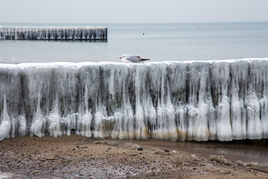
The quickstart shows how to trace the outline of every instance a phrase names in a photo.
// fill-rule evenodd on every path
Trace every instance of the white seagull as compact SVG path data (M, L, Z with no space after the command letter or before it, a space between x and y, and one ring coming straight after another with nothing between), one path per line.
M149 60L151 59L147 59L140 57L142 56L137 56L124 54L119 58L123 61L121 62L130 62L137 63L143 61Z

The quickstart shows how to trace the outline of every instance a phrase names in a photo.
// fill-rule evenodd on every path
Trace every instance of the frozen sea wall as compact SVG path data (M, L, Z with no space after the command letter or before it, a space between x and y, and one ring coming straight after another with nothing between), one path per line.
M58 63L36 64L1 64L0 69L0 140L12 137L29 135L41 137L47 135L56 137L65 134L69 135L73 130L78 135L100 137L111 136L112 138L146 140L150 137L161 140L179 141L192 140L200 141L215 140L226 141L242 139L255 139L268 138L268 59L252 60L251 59L232 61L184 62L166 62L133 64L111 63Z
M105 27L52 27L54 26L42 27L1 27L0 25L0 40L107 40L107 28Z

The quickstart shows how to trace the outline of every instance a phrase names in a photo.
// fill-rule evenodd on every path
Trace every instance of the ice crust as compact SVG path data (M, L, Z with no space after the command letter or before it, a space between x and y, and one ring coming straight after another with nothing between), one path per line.
M113 138L145 140L152 138L161 140L178 141L193 140L200 141L215 140L226 141L244 139L255 139L268 138L268 59L240 59L242 60L224 61L190 62L166 62L131 64L115 63L57 63L35 64L1 64L0 69L0 140L12 137L29 135L41 137L45 135L56 137L65 134L70 135L73 130L77 134L85 136L104 137L109 136Z
M0 40L107 40L107 28L105 27L55 27L51 26L47 27L18 27L1 27L0 25Z

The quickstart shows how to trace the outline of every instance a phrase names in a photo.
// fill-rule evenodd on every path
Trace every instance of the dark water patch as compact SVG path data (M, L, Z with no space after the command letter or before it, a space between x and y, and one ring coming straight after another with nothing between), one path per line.
M223 155L231 161L235 161L240 160L244 162L257 162L261 165L268 166L268 145L257 146L255 145L251 145L252 143L257 144L252 141L254 140L249 140L225 142L216 141L198 142L178 142L160 141L152 139L148 141L137 141L133 142L145 148L145 146L151 147L157 147L161 149L169 149L170 151L175 150L182 151L190 154L201 155L207 157L211 155ZM260 143L264 140L259 140Z
M239 144L244 145L259 146L268 146L268 140L266 139L254 140L246 139L244 140L240 140L224 141L217 141L219 140L211 141L213 140L206 141L208 142L220 144ZM197 143L206 143L207 142L200 141L200 142Z

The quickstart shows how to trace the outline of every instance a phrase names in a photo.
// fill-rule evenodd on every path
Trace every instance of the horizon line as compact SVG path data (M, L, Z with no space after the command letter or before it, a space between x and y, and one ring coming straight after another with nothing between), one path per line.
M128 23L124 22L0 22L0 24L1 26L1 23L6 24L193 24L216 23L253 23L268 22L268 21L224 21L220 22L213 21L209 22L132 22Z

